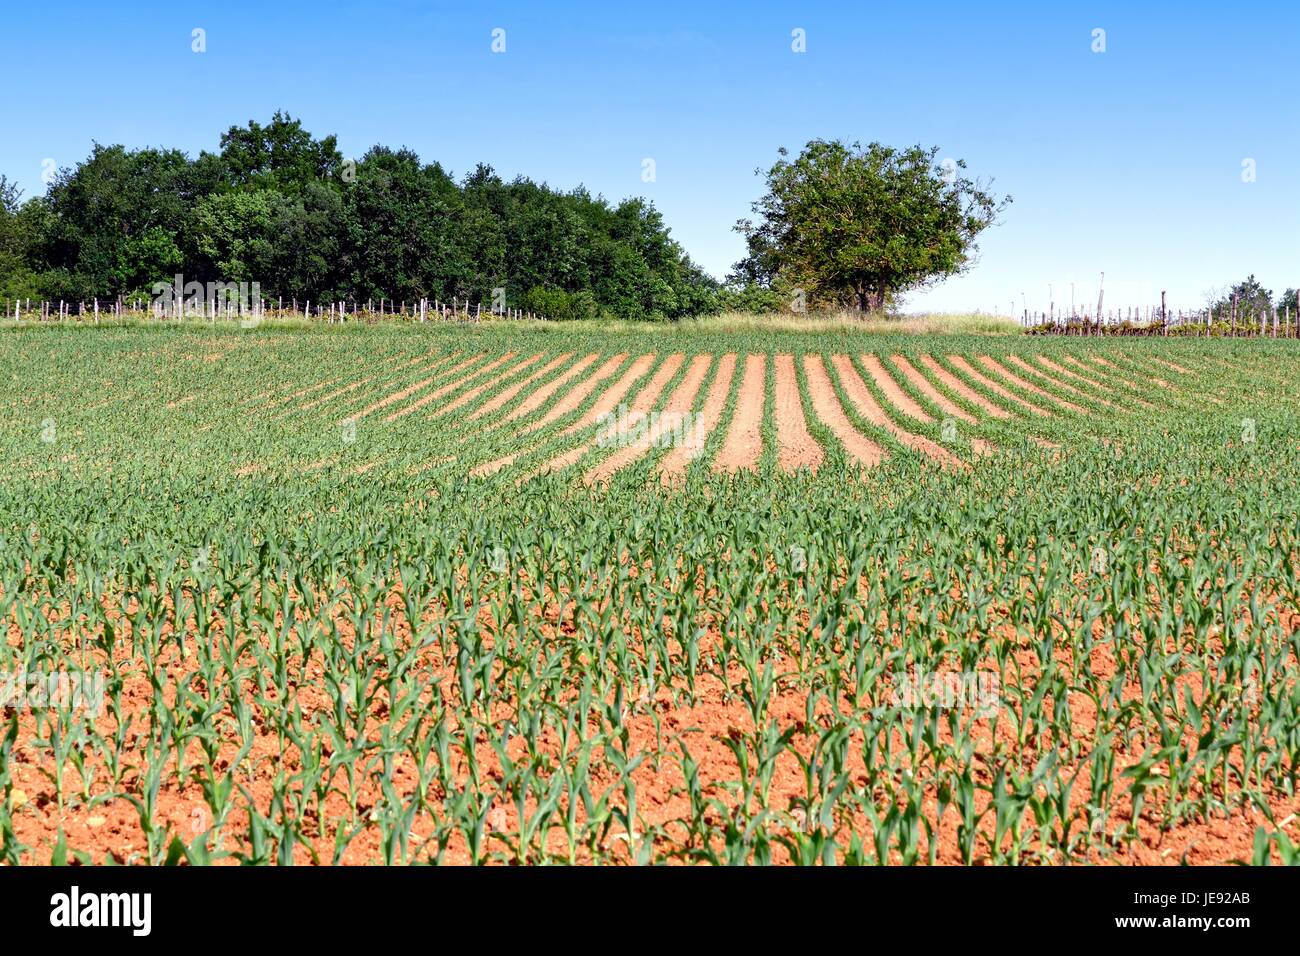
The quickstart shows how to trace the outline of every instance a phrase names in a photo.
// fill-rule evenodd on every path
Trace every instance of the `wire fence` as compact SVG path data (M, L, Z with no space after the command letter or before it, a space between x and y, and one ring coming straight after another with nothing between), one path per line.
M3 317L11 322L99 322L103 319L205 320L256 323L263 319L314 321L328 323L397 321L474 323L492 317L516 320L547 321L546 315L530 310L454 297L449 302L436 299L400 300L383 297L377 300L321 302L258 298L253 300L213 297L161 301L132 296L108 301L34 301L30 299L5 299ZM1086 310L1070 313L1023 311L1019 321L1025 333L1038 335L1227 337L1248 338L1300 338L1300 315L1293 316L1290 308L1242 311L1234 307L1175 310L1158 307L1141 307L1093 312Z
M1175 310L1158 307L1115 309L1099 312L1051 313L1024 311L1019 321L1027 333L1040 335L1225 337L1248 338L1300 338L1300 315L1293 317L1289 306L1280 312L1274 308L1263 310L1239 310L1234 306L1221 308L1207 307L1196 310Z
M547 321L547 316L534 311L454 297L449 302L436 299L401 300L382 298L378 300L321 302L275 299L241 300L237 297L176 298L169 301L139 297L120 297L113 300L92 299L87 301L12 299L4 302L4 318L13 322L84 322L97 324L102 320L155 319L163 321L200 319L252 323L265 319L283 319L331 323L393 321L470 323L493 317L518 320Z

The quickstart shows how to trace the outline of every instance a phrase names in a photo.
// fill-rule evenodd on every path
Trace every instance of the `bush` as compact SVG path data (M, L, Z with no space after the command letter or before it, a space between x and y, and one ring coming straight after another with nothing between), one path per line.
M717 295L722 311L753 313L758 314L778 312L789 309L790 305L789 297L774 289L754 282L728 284L721 289Z
M548 319L557 320L590 319L598 317L600 313L599 305L594 295L590 290L582 289L572 293L554 287L534 286L524 295L522 307L525 311L531 311Z

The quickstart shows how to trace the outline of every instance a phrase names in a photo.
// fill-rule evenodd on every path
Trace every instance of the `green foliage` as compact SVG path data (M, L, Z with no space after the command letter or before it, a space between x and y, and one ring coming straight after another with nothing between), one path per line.
M972 260L977 235L992 224L1011 199L1000 200L962 172L964 160L945 168L935 162L939 147L898 150L874 142L864 149L858 144L814 140L793 160L786 159L787 150L765 174L767 193L752 205L759 222L742 219L735 228L746 236L749 255L734 269L733 282L770 284L779 279L806 292L810 305L827 304L874 311L884 308L895 295L961 271Z
M21 197L21 189L14 183L10 182L6 176L0 174L0 216L14 216L19 208L19 201Z
M220 156L228 181L236 186L290 193L297 192L310 183L329 179L339 175L344 160L336 146L336 138L333 134L316 141L298 121L277 110L266 127L250 119L246 127L232 127L222 135Z
M342 297L344 269L349 265L340 258L345 239L340 236L340 223L346 222L344 197L337 188L323 182L310 182L293 195L280 197L273 210L274 217L270 232L271 251L264 278L266 293L283 296L286 301L333 301Z
M1215 327L1227 332L1234 309L1239 328L1257 325L1261 317L1270 320L1275 310L1280 324L1289 314L1291 323L1300 321L1300 305L1295 288L1288 288L1273 300L1271 291L1267 288L1252 274L1222 291L1210 293L1207 298L1215 317Z
M1217 316L1227 316L1235 306L1239 318L1264 314L1271 314L1272 302L1272 292L1266 288L1252 274L1244 280L1233 285L1212 304Z
M223 282L253 281L265 273L274 249L273 226L277 220L276 208L280 195L268 189L259 190L219 193L205 197L196 208L192 218L196 248L206 266L203 272L223 277Z
M21 189L0 174L0 300L33 297L39 297L39 287L36 276L28 266L26 260L31 237L20 214Z
M612 205L581 188L565 193L520 177L508 183L482 164L458 183L438 163L424 164L411 150L375 146L356 162L344 161L333 136L316 139L296 120L277 112L269 123L230 128L221 138L219 151L190 159L179 151L95 146L88 160L61 172L47 195L19 206L17 191L0 179L0 294L74 300L139 293L181 272L189 282L259 282L263 296L321 302L431 299L489 302L495 289L505 288L509 308L525 307L525 297L540 289L565 316L676 317L717 311L717 284L689 260L652 206L638 198Z
M763 282L733 273L726 284L719 290L718 299L722 311L729 311L761 314L795 310L796 291L778 276L770 282Z
M95 145L90 158L74 169L61 170L46 196L34 201L46 207L37 218L42 232L34 241L34 261L28 262L36 271L63 270L70 278L66 286L84 296L105 297L146 288L156 281L167 278L178 262L183 223L205 188L201 166L191 163L181 151L149 149L129 151L120 146ZM51 283L51 298L57 284Z
M34 200L21 202L21 192L16 186L0 175L0 299L32 298L39 299L47 285L46 277L38 274L32 265L37 259L37 247L48 225L48 211L42 202Z
M572 293L551 287L535 286L524 297L521 309L552 319L564 320L593 319L598 317L599 306L591 292L585 289Z

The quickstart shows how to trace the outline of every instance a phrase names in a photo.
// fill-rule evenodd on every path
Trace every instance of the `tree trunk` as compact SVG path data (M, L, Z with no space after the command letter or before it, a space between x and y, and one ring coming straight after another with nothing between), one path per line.
M883 309L884 296L882 292L861 285L855 290L856 304L857 311L866 313L877 312Z

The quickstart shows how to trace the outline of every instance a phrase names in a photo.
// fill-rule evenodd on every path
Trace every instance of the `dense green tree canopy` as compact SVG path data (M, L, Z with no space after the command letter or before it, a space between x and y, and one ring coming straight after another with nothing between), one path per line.
M153 285L181 273L187 282L259 282L264 296L316 301L438 298L491 302L494 289L504 288L506 304L561 318L606 314L629 317L677 317L716 309L717 284L688 258L652 206L640 198L613 204L580 188L565 193L522 177L507 182L482 164L458 182L439 163L425 164L411 150L375 146L356 162L344 159L332 135L317 140L295 120L278 112L269 123L233 127L220 137L220 150L190 158L180 151L95 145L88 159L59 173L46 195L24 202L7 180L0 179L0 296L77 300L149 295Z
M39 297L39 287L35 275L28 264L29 253L37 230L34 218L35 207L29 211L20 203L21 191L4 176L0 174L0 299L11 300L16 298Z
M963 270L973 256L976 236L991 224L1010 199L999 200L978 183L964 175L965 162L936 163L938 148L893 149L874 142L867 147L815 140L792 160L783 148L780 160L764 173L768 192L752 206L759 221L741 220L735 228L747 237L749 255L736 267L732 280L802 290L811 303L840 305L861 310L879 310L900 293Z
M1272 293L1261 284L1253 274L1242 281L1231 286L1213 302L1215 313L1222 316L1229 314L1235 305L1236 311L1239 316L1270 314L1272 306ZM1285 307L1285 294L1278 304L1279 309Z

